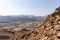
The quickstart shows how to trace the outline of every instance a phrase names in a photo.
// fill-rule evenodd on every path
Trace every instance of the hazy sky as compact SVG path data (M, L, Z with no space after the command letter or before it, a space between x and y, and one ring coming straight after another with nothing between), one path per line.
M60 0L0 0L0 15L35 15L42 16L52 13L56 7L57 8L59 5L60 7Z

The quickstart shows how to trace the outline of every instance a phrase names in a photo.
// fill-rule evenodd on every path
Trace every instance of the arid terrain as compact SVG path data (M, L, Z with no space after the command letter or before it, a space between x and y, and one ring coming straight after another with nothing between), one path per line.
M41 21L40 23L40 21L26 22L22 22L22 24L19 23L21 22L14 23L10 23L12 24L6 23L9 24L4 26L7 26L0 29L0 40L60 40L60 7L56 8L56 9L52 14L48 15L44 21L43 22ZM8 28L6 27L8 26ZM14 28L14 26L15 26L15 27Z
M18 38L18 40L60 40L60 6L59 8L55 8L57 9L51 14L47 16L45 21L43 21L41 25L33 30L31 30L31 32L22 36L23 37Z
M14 22L4 23L0 23L0 40L18 40L14 38L17 37L19 35L23 36L23 34L24 36L26 32L30 32L29 31L34 29L40 25L41 25L42 20L37 20L39 21L26 21ZM11 37L11 38L10 39L10 37Z

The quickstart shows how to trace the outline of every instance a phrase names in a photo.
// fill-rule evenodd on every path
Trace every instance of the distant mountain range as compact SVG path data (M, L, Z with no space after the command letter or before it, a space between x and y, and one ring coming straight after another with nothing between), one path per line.
M46 17L39 16L27 15L19 15L17 16L0 16L0 22L6 22L17 21L21 21L30 20L34 21L35 20L42 20Z

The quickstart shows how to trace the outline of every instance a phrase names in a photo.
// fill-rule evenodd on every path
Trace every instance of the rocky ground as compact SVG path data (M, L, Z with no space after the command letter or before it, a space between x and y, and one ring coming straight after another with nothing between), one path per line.
M23 29L19 31L14 31L10 30L6 31L8 30L2 31L0 31L0 40L60 40L60 7L56 9L55 12L54 12L46 17L46 20L42 22L42 24L38 27L30 30L28 29Z
M20 38L20 40L60 40L60 7L56 9L54 13L47 16L45 21L43 21L43 23L37 28L36 28L29 33L25 35L25 36Z

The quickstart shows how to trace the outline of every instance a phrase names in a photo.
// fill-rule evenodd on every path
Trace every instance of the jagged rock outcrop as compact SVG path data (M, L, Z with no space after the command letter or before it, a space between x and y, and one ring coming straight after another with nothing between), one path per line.
M47 16L45 21L43 21L43 23L37 28L31 31L30 33L26 34L25 35L25 36L20 38L20 40L60 40L60 7L56 9L55 12Z

